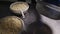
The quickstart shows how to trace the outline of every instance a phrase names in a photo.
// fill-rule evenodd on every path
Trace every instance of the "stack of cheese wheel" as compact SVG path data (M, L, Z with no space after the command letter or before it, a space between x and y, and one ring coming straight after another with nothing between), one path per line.
M17 34L22 31L23 27L23 20L15 16L9 16L5 17L1 19L0 20L0 34Z

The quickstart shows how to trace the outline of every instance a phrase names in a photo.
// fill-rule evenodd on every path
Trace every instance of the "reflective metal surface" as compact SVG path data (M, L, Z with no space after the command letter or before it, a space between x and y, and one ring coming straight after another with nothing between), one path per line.
M60 12L59 7L54 5L53 7L51 6L52 4L47 3L43 2L39 2L38 4L37 2L36 8L39 13L44 15L52 19L54 19L59 20L60 18ZM49 6L51 7L48 7ZM53 10L53 8L54 8L54 9Z

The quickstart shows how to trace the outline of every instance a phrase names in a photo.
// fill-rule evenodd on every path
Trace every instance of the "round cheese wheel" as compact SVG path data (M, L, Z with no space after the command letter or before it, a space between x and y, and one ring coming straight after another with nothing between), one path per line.
M13 10L14 13L19 13L20 15L21 11L26 12L27 11L29 7L28 3L24 2L14 2L16 3L12 3L10 6L10 9Z
M22 31L23 25L23 20L15 16L9 16L5 17L1 19L0 20L0 34L16 34Z

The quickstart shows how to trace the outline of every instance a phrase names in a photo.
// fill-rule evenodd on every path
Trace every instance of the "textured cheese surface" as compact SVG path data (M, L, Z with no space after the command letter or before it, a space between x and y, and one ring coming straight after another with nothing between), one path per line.
M23 11L24 11L28 10L29 6L27 3L23 2L15 2L17 3L12 3L10 8L13 10L20 11L18 12Z
M2 33L3 34L16 34L21 31L22 25L22 21L17 17L13 16L9 16L9 17L2 18L0 21L0 34Z

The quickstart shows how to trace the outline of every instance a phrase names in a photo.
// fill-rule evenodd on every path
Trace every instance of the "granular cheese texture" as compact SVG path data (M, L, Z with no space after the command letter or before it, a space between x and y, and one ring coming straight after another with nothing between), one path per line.
M26 2L14 2L16 3L12 3L10 7L11 9L17 11L19 13L20 11L24 11L23 12L27 10L28 10L29 6Z
M21 19L15 16L10 16L0 19L0 34L19 34L17 33L21 31L23 26L22 21Z

